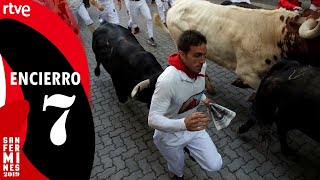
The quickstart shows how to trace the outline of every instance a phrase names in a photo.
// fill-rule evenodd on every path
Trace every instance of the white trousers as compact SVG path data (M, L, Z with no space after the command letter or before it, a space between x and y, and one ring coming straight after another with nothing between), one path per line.
M130 11L130 9L129 0L124 0L128 11L129 19L128 23L128 27L133 28L134 28L138 27L136 23L134 21L133 23L132 17Z
M167 3L170 3L171 7L175 1L176 0L155 0L159 14L162 22L165 23L166 21L166 12L169 8L169 4Z
M93 24L93 21L89 15L89 14L85 7L83 3L77 8L78 9L72 10L72 12L75 18L77 23L78 23L78 16L80 16L84 21L87 26Z
M171 133L163 132L155 129L154 138L154 142L160 152L167 161L169 170L179 177L183 177L184 162L185 158L183 148L186 146L189 150L191 155L197 162L202 168L208 171L217 171L221 169L222 163L222 159L210 137L205 130L190 132L192 131L183 131Z
M101 4L104 7L104 11L99 11L99 14L101 18L110 23L117 24L121 23L119 21L119 17L115 8L115 6L113 0L108 0L110 1L107 1Z
M133 23L137 23L138 21L138 16L140 12L144 17L146 21L148 33L149 38L153 37L153 24L150 10L145 0L135 1L133 1L129 0L129 4L130 12L132 19Z

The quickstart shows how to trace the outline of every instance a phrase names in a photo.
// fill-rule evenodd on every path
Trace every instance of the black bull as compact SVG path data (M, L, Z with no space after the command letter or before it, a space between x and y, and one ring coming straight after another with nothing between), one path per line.
M100 64L102 64L105 69L110 75L118 97L119 101L123 103L127 101L128 97L135 96L140 101L146 103L149 107L151 102L151 98L153 94L158 76L164 71L154 56L143 48L135 37L129 30L121 26L107 23L100 25L93 34L92 47L97 62L97 66L95 69L95 75L100 76ZM147 79L147 84L145 83Z
M302 65L296 61L284 60L274 65L263 79L259 87L251 108L250 118L247 123L239 127L238 132L241 133L248 131L257 121L264 127L270 127L274 122L277 126L277 131L280 141L281 149L284 154L290 152L287 144L286 137L288 130L297 129L320 143L320 134L319 127L317 126L320 115L319 111L320 107L320 68L310 66Z

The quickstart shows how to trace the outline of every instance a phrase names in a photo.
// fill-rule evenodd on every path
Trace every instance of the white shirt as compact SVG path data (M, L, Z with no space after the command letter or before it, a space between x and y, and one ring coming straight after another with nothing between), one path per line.
M149 113L148 120L149 126L155 129L168 132L173 132L187 130L184 122L185 117L195 112L200 102L206 99L204 92L205 86L205 77L199 76L195 79L192 79L186 75L183 71L178 70L173 66L168 66L165 70L159 77L157 81L154 93L152 97ZM205 75L206 63L202 67L200 74Z

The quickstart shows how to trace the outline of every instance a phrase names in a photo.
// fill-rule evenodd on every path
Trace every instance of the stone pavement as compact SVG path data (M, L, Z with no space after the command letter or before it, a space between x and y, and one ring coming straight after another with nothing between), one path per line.
M298 156L295 160L288 159L281 154L278 139L273 131L271 153L266 153L265 148L261 147L258 140L258 126L243 135L238 135L235 130L241 123L247 120L249 104L246 100L251 94L253 90L245 90L234 87L230 84L236 79L236 75L208 60L208 74L215 84L217 94L209 97L218 103L235 111L237 115L228 128L218 131L214 128L214 124L210 123L207 130L217 147L223 158L223 168L218 172L206 172L196 163L192 162L187 155L184 174L186 179L224 179L231 180L236 179L245 180L250 179L254 180L265 179L319 179L320 161L320 147L318 143L297 131L291 131L288 136L289 145L297 152ZM79 24L83 40L83 44L87 55L91 79L92 101L93 107L92 111L94 119L96 140L95 158L92 169L91 180L101 180L110 179L114 180L123 179L128 180L143 179L147 180L156 179L165 180L169 178L165 159L159 153L152 140L153 130L147 125L147 118L148 110L145 104L130 99L126 104L119 103L109 74L103 69L100 77L94 77L94 69L96 65L94 54L91 48L92 36L81 20ZM139 24L141 31L136 37L144 48L154 54L164 69L167 65L167 56L176 50L175 46L169 36L157 27L154 26L155 40L159 45L155 48L150 46L146 43L147 37L145 23L141 16ZM124 3L119 13L121 24L126 27L128 19ZM90 14L98 27L98 10L92 7L88 9ZM156 4L150 4L151 13L156 12ZM266 8L272 8L275 4L267 4ZM203 106L199 109L205 111L205 107ZM215 0L215 4L221 1Z

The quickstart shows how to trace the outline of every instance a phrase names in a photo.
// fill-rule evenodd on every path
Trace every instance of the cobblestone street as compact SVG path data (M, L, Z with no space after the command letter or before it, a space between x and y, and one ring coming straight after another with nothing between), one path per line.
M186 155L186 165L184 173L185 179L197 180L212 179L218 180L223 179L231 180L236 179L244 180L275 179L320 179L320 145L308 137L295 130L288 134L288 144L298 155L297 159L291 160L282 155L280 151L280 146L275 130L272 136L271 152L267 153L259 143L258 136L259 126L242 135L236 133L237 127L247 120L250 104L246 101L253 91L234 87L230 84L237 78L234 73L208 60L207 73L215 85L216 91L214 96L206 95L216 102L236 112L237 116L226 129L217 131L212 121L208 126L207 131L216 145L219 152L223 157L223 168L218 172L207 172L194 162ZM94 75L94 69L96 65L95 57L91 47L92 35L83 22L79 20L79 26L88 60L91 80L92 100L93 107L92 111L94 119L96 140L95 158L91 174L91 180L104 180L108 179L117 180L122 179L129 180L142 179L149 180L154 179L169 180L169 174L165 159L161 155L155 146L152 138L154 130L149 127L147 121L148 110L145 104L130 99L126 104L119 103L110 75L103 69L99 78ZM169 35L158 27L154 27L154 39L159 45L155 48L147 44L148 37L144 19L141 15L139 25L141 31L136 36L141 45L155 56L163 68L167 67L167 56L177 50ZM128 17L124 1L119 12L121 26L127 27ZM92 6L88 10L98 27L98 10ZM157 12L156 4L148 4L153 15ZM273 8L273 5L266 5L266 8ZM207 111L203 105L200 110ZM217 0L211 2L221 3Z

